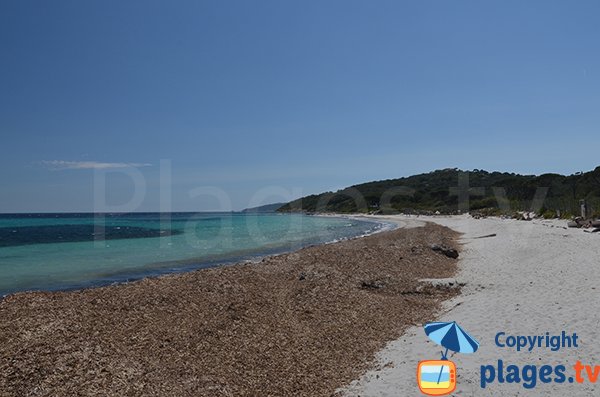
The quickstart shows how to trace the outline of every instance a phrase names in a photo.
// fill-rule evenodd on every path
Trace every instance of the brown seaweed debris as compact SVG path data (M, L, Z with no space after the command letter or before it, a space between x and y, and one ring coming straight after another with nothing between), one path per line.
M75 395L142 396L328 396L363 372L386 342L399 337L409 325L432 319L441 301L458 293L456 289L432 288L416 295L421 278L452 277L456 270L456 261L427 249L410 250L435 244L454 246L455 232L443 227L430 224L423 228L397 230L339 243L306 248L296 252L268 258L257 264L243 264L143 280L129 284L68 292L14 294L0 301L0 396L71 396Z

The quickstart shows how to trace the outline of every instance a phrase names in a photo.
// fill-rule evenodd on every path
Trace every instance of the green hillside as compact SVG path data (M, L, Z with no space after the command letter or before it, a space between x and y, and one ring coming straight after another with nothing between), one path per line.
M272 203L274 204L269 204L256 207L248 208L244 209L239 212L246 213L268 213L275 212L286 203Z
M562 217L580 213L579 199L586 199L593 212L600 212L600 166L593 171L566 176L557 174L529 175L521 175L512 173L490 172L482 170L462 171L458 169L447 169L401 178L364 183L337 191L308 196L288 203L281 207L278 211L333 212L365 212L378 211L384 213L404 212L409 213L418 213L438 211L442 213L453 213L478 210L490 213L496 213L523 210L534 210L541 213L550 214L560 210ZM468 196L468 203L463 199Z

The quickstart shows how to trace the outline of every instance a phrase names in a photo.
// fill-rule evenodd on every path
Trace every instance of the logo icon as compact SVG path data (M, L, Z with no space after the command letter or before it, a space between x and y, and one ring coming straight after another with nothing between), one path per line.
M423 394L433 396L447 395L453 392L456 388L456 365L451 361L446 358L449 350L461 353L473 353L479 348L479 343L465 331L454 322L434 322L424 325L426 335L433 341L446 349L445 352L441 351L441 360L432 360L420 361L417 368L417 382L420 390Z
M456 368L454 363L448 360L428 360L419 362L417 373L418 384L420 391L424 394L434 396L450 394L456 389Z

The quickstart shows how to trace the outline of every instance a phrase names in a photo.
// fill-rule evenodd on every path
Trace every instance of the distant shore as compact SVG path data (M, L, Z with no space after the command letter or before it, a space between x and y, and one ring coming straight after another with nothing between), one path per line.
M457 232L432 224L418 228L402 228L357 239L304 248L295 252L265 258L259 263L246 263L148 279L127 284L66 292L35 292L10 295L0 302L0 388L2 396L91 394L149 396L251 396L255 395L294 396L329 396L369 368L375 353L413 324L433 319L443 301L459 294L459 289L422 283L420 279L453 277L458 261L431 250L432 243L456 247Z

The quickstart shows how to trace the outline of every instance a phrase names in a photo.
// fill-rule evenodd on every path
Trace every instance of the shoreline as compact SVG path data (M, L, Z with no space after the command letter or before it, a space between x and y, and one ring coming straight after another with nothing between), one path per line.
M400 335L410 324L432 318L443 300L456 295L458 290L420 283L420 279L454 275L457 261L434 252L428 247L433 243L453 244L457 234L441 226L428 225L421 228L404 228L331 244L306 247L294 252L265 258L257 263L246 263L140 280L132 283L66 292L35 292L10 295L0 302L0 315L4 318L0 330L0 387L8 395L25 395L34 388L55 394L76 390L87 392L101 389L105 395L224 395L329 395L361 373L386 342Z

